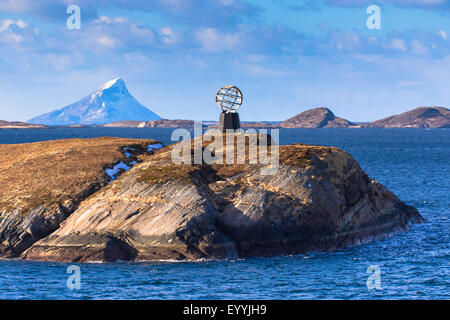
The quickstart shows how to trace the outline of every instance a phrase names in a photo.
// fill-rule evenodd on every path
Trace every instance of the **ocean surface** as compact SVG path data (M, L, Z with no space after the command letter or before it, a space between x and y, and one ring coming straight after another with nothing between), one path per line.
M280 144L288 144L297 142L338 147L350 152L370 176L385 185L406 203L416 207L429 223L413 226L410 230L387 239L330 253L312 253L295 256L267 258L256 258L227 261L137 263L122 262L105 264L76 264L80 269L80 289L69 290L67 286L68 275L67 268L72 264L0 260L0 299L450 299L450 129L427 130L423 129L280 129ZM105 136L158 139L166 144L170 143L171 129L105 128L68 128L41 130L0 130L0 143L22 143L67 138L83 138ZM380 289L369 289L366 280L375 273L366 271L370 267L379 269Z

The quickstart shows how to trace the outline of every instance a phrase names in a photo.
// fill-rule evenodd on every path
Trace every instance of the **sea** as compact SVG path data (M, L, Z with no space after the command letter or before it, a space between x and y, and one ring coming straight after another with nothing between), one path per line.
M446 299L450 297L450 129L280 129L280 144L303 143L338 147L351 153L369 175L383 184L405 202L417 208L428 223L413 226L406 232L397 234L390 238L333 252L315 253L281 257L191 262L180 262L168 261L141 263L130 262L77 264L36 262L16 260L0 260L0 299ZM172 129L144 128L57 128L53 129L0 130L0 144L23 143L58 139L99 137L104 136L134 138L153 138L170 145ZM74 274L80 280L74 283Z

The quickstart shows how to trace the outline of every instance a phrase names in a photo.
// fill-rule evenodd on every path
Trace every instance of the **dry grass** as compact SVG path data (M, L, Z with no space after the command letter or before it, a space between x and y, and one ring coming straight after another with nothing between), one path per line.
M234 154L235 164L214 164L210 165L204 164L187 164L177 165L172 162L171 155L174 145L165 148L152 157L147 159L146 165L139 169L137 173L139 176L139 180L148 183L156 183L165 182L176 179L188 182L192 181L194 177L200 175L210 182L215 182L238 174L247 172L253 167L260 167L260 164L250 164L249 157L250 153L259 153L259 147L248 148L248 139L246 139L246 145L244 163L237 165L237 148L235 142ZM290 165L302 168L308 168L312 165L311 158L315 157L322 159L326 158L334 152L343 152L336 148L330 147L314 146L302 144L279 146L279 158L280 164ZM194 163L194 142L191 140L191 163ZM224 139L223 149L214 151L224 154L226 153L226 145ZM202 146L202 153L206 147L211 141L203 141ZM268 150L269 157L271 153L271 148L269 145Z
M312 157L316 157L320 159L324 159L334 152L343 152L337 148L333 147L329 147L317 146L302 144L297 143L292 145L280 146L280 163L288 165L292 165L301 168L305 168L311 165L311 161Z
M9 210L19 209L24 215L41 204L45 204L46 208L51 209L59 206L70 207L105 185L109 179L104 170L121 161L142 160L145 156L147 145L158 142L151 140L144 140L113 138L95 138L93 139L71 139L22 144L0 145L0 210ZM134 147L136 151L130 151L133 157L127 158L124 154L123 147Z

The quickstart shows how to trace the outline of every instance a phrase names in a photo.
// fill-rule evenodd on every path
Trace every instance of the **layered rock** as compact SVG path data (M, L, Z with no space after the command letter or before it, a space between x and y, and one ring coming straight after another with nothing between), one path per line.
M163 149L125 173L119 178L81 203L79 207L55 232L39 241L23 253L22 258L50 261L100 261L131 260L140 261L169 259L188 260L280 255L333 250L389 236L396 232L408 229L410 224L424 221L416 209L405 204L383 186L366 175L355 160L347 153L336 148L296 144L279 147L280 165L276 175L263 175L261 170L266 165L250 164L249 155L260 150L249 147L245 164L225 165L219 164L207 165L174 164L170 159L174 145Z
M337 117L334 114L330 109L321 107L305 111L281 123L281 127L286 128L345 128L353 125L351 122L345 119Z
M450 128L450 110L443 107L420 107L404 113L387 117L376 121L364 124L363 127L376 128Z
M148 146L159 142L152 140L141 140L114 138L98 138L94 139L73 139L21 144L0 145L0 257L16 257L35 242L55 231L64 220L78 207L79 203L106 185L134 163L142 161L144 157L154 151L147 152Z

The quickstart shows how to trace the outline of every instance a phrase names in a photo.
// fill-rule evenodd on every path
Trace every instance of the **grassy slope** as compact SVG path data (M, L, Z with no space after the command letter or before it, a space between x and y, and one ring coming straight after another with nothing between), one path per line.
M143 140L116 138L96 138L92 139L73 139L21 144L0 145L0 211L19 209L24 215L41 204L45 204L46 208L50 209L59 205L68 206L78 202L103 186L110 180L103 170L121 161L139 160L143 158L148 144L157 143L153 140ZM125 157L123 147L134 147L136 150L131 158Z

